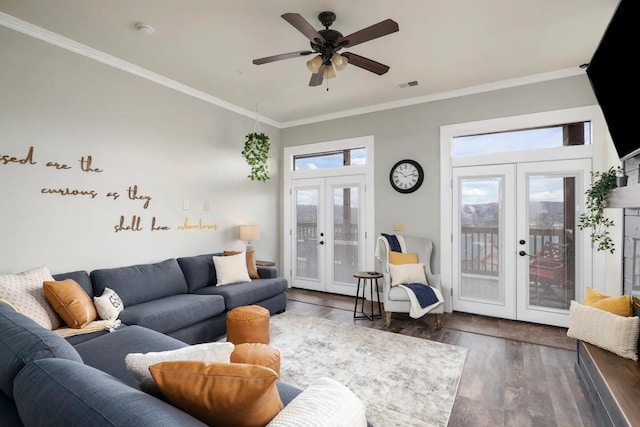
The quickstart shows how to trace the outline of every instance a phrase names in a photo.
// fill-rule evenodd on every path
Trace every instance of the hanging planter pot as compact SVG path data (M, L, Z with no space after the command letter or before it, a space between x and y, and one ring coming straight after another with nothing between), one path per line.
M253 181L260 181L264 182L270 178L269 175L268 164L270 145L269 138L265 133L259 132L254 132L246 135L246 138L242 155L251 169L250 173L247 177Z

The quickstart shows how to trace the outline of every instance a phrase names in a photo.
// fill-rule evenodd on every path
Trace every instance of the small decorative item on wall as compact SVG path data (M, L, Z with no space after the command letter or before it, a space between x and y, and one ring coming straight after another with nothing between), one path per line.
M593 243L597 243L597 251L608 251L613 254L615 250L614 243L609 233L608 228L614 225L613 221L604 215L604 209L606 206L606 198L609 191L617 187L617 172L612 166L609 170L602 172L596 171L591 173L594 181L585 194L587 195L586 204L586 211L579 216L578 229L583 230L590 227L591 231L591 239Z
M389 177L392 188L401 193L411 193L417 190L422 184L424 180L424 172L420 164L414 160L406 159L397 162L391 169Z

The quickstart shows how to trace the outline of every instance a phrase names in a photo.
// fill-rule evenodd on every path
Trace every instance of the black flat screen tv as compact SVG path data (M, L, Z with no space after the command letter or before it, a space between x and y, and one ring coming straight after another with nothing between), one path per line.
M636 96L640 82L640 74L634 64L638 54L638 40L640 36L640 0L621 0L618 5L607 27L603 36L586 69L587 75L599 105L602 111L617 153L621 160L625 160L640 153L640 139L635 115L638 111Z

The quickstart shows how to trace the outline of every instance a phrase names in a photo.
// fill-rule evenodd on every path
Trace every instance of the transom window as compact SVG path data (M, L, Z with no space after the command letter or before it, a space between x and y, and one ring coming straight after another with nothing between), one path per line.
M453 158L507 152L533 150L570 146L591 144L591 123L587 121L567 124L511 131L454 137L452 146Z
M305 170L323 169L366 164L366 148L354 148L352 149L347 149L327 152L306 154L302 155L296 155L293 157L294 165L294 170L298 171Z

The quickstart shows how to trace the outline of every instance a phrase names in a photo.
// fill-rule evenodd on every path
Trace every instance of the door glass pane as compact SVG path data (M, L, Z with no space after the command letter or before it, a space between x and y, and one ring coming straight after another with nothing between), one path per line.
M294 170L298 171L305 170L310 170L343 167L354 165L366 165L366 148L354 148L328 152L300 155L294 156Z
M576 178L553 175L529 175L528 180L528 200L529 252L531 256L529 260L529 306L563 309L568 309L571 301L575 296L575 200Z
M295 228L296 250L295 276L300 278L319 279L319 255L317 238L318 218L319 191L317 188L295 189L295 214L296 224Z
M460 179L460 197L459 204L461 208L460 217L460 298L465 299L504 304L504 298L503 271L501 267L502 254L500 249L500 245L503 225L502 208L504 178L499 176L493 177L467 178Z
M333 196L332 194L333 206L332 211L334 236L333 249L334 258L333 263L333 283L353 283L353 274L359 271L359 244L358 240L359 230L359 187L355 186L339 186L333 188Z

